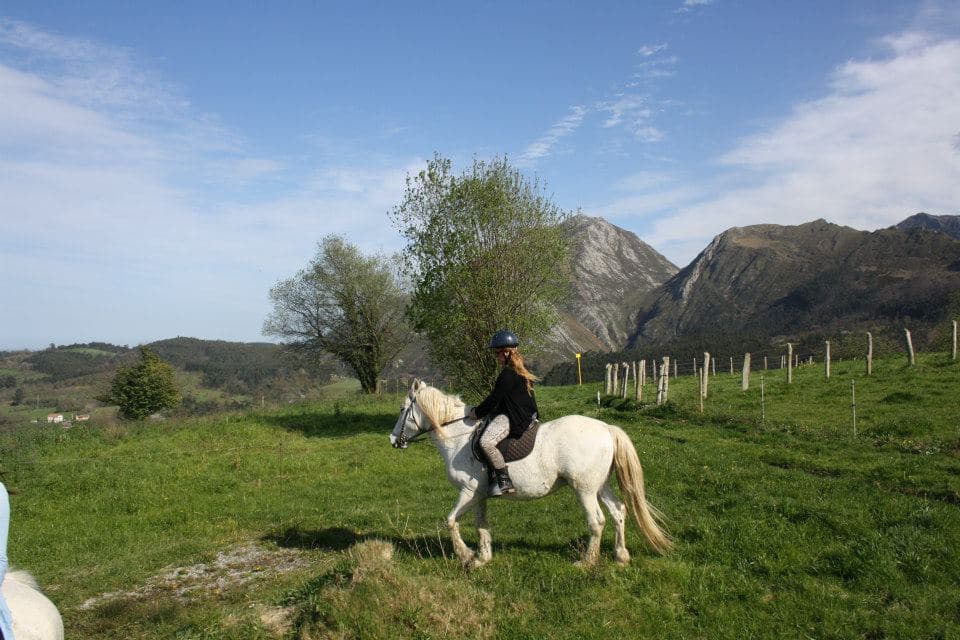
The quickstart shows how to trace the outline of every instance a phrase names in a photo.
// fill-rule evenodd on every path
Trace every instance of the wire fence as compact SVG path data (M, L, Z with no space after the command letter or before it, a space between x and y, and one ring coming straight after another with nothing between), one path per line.
M960 417L953 401L948 400L960 387L960 367L953 352L916 355L911 363L907 358L884 358L871 362L869 372L866 359L839 359L831 361L796 354L792 363L751 354L709 360L706 369L702 360L681 364L661 357L653 370L651 362L610 363L610 377L584 383L596 389L598 409L639 410L651 415L725 424L736 423L796 432L839 437L869 437L876 441L898 441L909 451L925 453L960 444Z

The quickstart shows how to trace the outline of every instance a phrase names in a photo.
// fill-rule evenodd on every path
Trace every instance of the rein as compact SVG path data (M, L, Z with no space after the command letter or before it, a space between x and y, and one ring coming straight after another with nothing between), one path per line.
M409 406L404 411L402 422L403 426L399 435L396 440L395 448L406 448L409 443L427 432L426 430L421 430L412 438L406 437L406 428L405 426L411 410L416 403L416 397L413 397ZM460 422L465 422L468 416L467 416L444 422L437 427L441 428ZM475 430L471 427L470 430L458 435L464 435ZM417 424L418 429L421 427Z

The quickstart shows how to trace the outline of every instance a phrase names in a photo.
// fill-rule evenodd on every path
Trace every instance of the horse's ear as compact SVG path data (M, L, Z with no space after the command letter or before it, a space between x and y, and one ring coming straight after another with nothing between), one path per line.
M412 390L416 392L417 391L425 384L419 378L415 378L413 383L412 386Z

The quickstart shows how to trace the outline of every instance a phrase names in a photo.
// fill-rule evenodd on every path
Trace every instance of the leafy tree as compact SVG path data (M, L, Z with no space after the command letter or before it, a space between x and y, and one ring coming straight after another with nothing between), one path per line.
M479 396L486 391L497 374L497 364L487 350L489 338L497 329L510 328L528 345L540 343L556 320L556 307L569 297L569 241L560 224L568 217L545 196L538 180L531 181L501 157L487 163L475 160L471 168L458 177L451 173L451 162L436 155L424 171L408 179L404 200L393 212L394 221L407 241L405 256L407 272L414 285L408 313L415 330L427 337L431 359L457 388Z
M339 236L329 235L321 241L316 255L308 268L299 272L295 277L280 282L269 292L274 309L265 322L263 332L286 340L288 346L304 355L320 359L324 353L331 354L353 370L366 393L376 393L382 370L390 364L410 341L412 335L404 317L406 299L395 273L386 259L379 256L365 257L357 249Z
M120 367L112 381L109 394L99 400L118 406L122 417L139 420L163 409L173 408L179 403L181 398L173 367L162 360L147 347L140 347L140 361L132 366Z

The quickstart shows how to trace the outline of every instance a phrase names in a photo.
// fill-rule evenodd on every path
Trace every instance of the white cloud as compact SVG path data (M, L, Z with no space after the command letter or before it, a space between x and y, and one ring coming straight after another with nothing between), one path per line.
M575 132L581 125L587 110L582 106L574 106L570 108L570 113L557 122L541 137L529 145L520 155L518 159L518 166L529 166L539 159L548 156L559 141Z
M822 217L834 222L867 229L888 226L915 212L960 213L960 157L957 153L957 132L960 121L960 40L934 40L923 34L909 33L885 39L889 53L884 59L852 60L838 67L828 81L829 93L820 99L798 105L781 123L742 140L719 160L727 176L749 185L723 191L660 218L646 239L679 263L693 258L693 247L703 247L714 235L729 227L761 223L795 224Z
M678 13L685 13L695 9L696 8L712 4L715 0L684 0L681 6L677 10Z
M654 110L650 105L651 101L648 97L641 95L622 95L615 100L598 105L598 111L610 114L603 124L604 128L622 127L629 131L633 138L641 142L648 143L658 142L663 139L664 133L651 123L656 114Z
M422 159L381 163L382 167L359 169L245 154L245 140L221 126L216 116L199 113L149 70L143 71L129 53L92 42L49 35L23 24L0 21L0 234L4 247L0 268L11 284L0 307L3 347L36 346L90 339L135 343L179 334L239 340L256 340L267 309L267 291L278 279L290 276L309 261L318 240L332 231L347 235L365 250L394 249L400 242L385 217L403 194L405 175L424 166Z
M649 57L654 55L666 49L669 46L665 43L661 43L653 45L645 45L640 48L637 52L643 57Z

